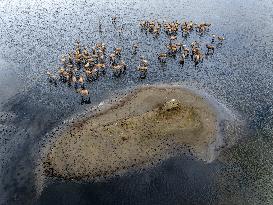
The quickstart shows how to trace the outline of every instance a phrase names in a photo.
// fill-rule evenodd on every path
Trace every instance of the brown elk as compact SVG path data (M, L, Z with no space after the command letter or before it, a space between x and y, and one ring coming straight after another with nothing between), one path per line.
M127 66L124 61L121 61L119 64L115 65L113 65L111 66L113 71L114 76L118 77L123 73L124 73L127 67Z
M132 52L134 55L137 54L137 50L139 46L137 43L134 43L132 46Z
M90 104L91 102L88 89L87 89L83 86L81 90L79 91L80 93L82 98L81 99L81 104L85 104L83 103L87 104Z
M185 57L188 57L190 53L190 49L185 46L187 45L182 45L183 51L183 55L184 53Z
M222 42L226 39L224 37L220 36L217 37L220 42Z
M140 78L142 79L146 78L147 74L148 68L147 66L138 66L137 70L140 72Z
M141 57L140 66L142 66L146 67L150 64L149 63L143 56Z
M51 72L47 71L47 74L49 82L55 85L56 87L57 83L57 77L52 74Z
M115 24L117 19L117 16L113 16L112 19L112 23Z
M160 53L158 57L158 59L160 62L161 63L166 63L167 55L166 53Z
M121 55L122 48L118 47L120 48L115 48L114 52L116 56L120 57Z
M179 63L183 66L184 66L185 60L185 55L183 53L180 58Z
M212 45L206 44L207 52L207 54L214 53L215 47Z
M193 59L196 67L203 59L203 55L202 52L198 49L194 52L193 57Z

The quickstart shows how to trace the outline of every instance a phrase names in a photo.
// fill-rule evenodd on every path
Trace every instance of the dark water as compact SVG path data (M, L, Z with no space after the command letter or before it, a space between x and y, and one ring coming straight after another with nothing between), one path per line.
M46 189L40 200L40 204L57 204L61 201L65 204L94 204L182 204L212 204L217 202L216 190L213 185L215 182L214 175L219 165L213 164L206 165L206 164L197 162L190 158L181 157L175 159L169 160L161 165L160 168L149 170L139 173L131 174L120 178L118 177L106 182L90 184L64 183L58 182Z
M77 0L63 2L50 0L38 1L14 1L2 0L0 4L0 46L1 50L0 79L0 151L1 165L0 202L4 204L273 204L272 182L273 170L272 151L273 105L272 101L273 87L273 41L272 37L273 27L272 1L237 0L225 1L201 0L181 1L148 0L132 1L81 1ZM60 85L56 88L48 84L44 75L47 70L55 71L58 64L58 59L61 53L70 51L78 38L84 44L90 46L99 41L106 42L109 51L116 46L122 46L129 71L126 75L118 79L113 78L109 72L105 78L91 84L92 106L120 91L140 84L167 83L180 83L192 86L211 95L241 117L247 124L250 134L238 144L222 153L219 159L209 165L186 156L169 160L156 168L139 173L131 174L101 183L82 184L70 182L56 182L45 188L40 197L35 201L35 194L32 151L34 146L43 138L45 134L75 113L83 111L86 107L79 105L80 98L67 87ZM212 23L211 33L225 35L226 41L216 50L215 54L196 67L188 60L182 69L174 58L169 60L166 67L159 66L154 54L164 50L165 35L155 39L140 32L138 21L142 19L175 20L192 20L198 22L206 21ZM147 79L140 81L135 71L140 55L145 55L151 64ZM141 52L133 58L129 51L132 42L140 42ZM124 27L125 32L119 37L110 20L113 15L118 16L117 28ZM186 44L195 39L206 43L209 38L192 35ZM103 26L103 32L99 34L98 27L99 18Z

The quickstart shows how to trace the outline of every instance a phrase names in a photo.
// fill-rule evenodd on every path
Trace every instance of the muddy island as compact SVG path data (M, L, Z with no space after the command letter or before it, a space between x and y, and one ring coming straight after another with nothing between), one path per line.
M57 135L47 151L43 160L43 167L45 175L70 179L92 179L100 177L106 177L115 174L123 173L133 168L140 168L152 166L163 160L168 158L178 153L187 151L202 160L209 161L214 157L214 144L218 135L218 125L216 113L213 108L201 97L188 90L177 87L161 87L150 86L137 89L124 97L116 104L101 110L93 116L78 120Z

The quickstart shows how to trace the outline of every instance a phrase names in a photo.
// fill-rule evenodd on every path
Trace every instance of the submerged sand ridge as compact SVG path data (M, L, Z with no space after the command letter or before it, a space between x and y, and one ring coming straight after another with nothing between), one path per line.
M211 144L215 142L218 130L217 116L212 107L200 96L198 96L189 91L176 87L147 87L136 90L124 98L121 104L112 107L94 116L72 124L68 129L59 134L49 150L44 159L43 165L45 173L49 176L56 176L69 179L74 178L79 179L100 177L120 173L132 168L140 168L144 166L148 166L156 163L186 149L190 151L203 160L211 160L213 151L209 148Z

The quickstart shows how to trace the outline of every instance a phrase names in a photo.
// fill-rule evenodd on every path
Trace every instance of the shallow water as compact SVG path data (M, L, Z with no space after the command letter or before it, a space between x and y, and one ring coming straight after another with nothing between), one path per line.
M80 39L82 43L90 46L99 41L106 42L109 51L115 46L123 46L125 50L124 55L130 71L126 75L118 79L113 78L110 74L91 85L92 106L111 97L115 93L140 84L167 83L181 83L198 89L211 95L243 119L249 128L247 136L238 144L222 153L219 159L209 164L190 159L186 156L179 159L173 159L154 169L144 172L113 179L108 182L82 185L78 183L55 182L45 189L37 203L44 204L87 204L91 201L95 204L227 204L272 204L272 163L271 156L272 150L273 105L272 101L273 87L273 41L272 37L273 27L272 1L237 0L225 1L202 0L184 1L145 0L135 1L81 1L77 0L64 2L50 0L38 1L14 1L2 0L0 4L0 45L1 49L0 82L1 104L0 131L1 159L0 178L0 202L4 204L34 204L35 193L33 167L32 148L42 139L45 134L75 113L80 112L89 107L79 106L80 97L62 84L56 88L48 84L44 75L47 70L56 70L60 54L71 50L76 39ZM216 50L215 54L196 67L189 60L182 69L174 58L169 60L166 67L160 66L154 56L165 47L161 42L165 39L164 34L157 40L139 30L138 21L146 18L164 20L192 20L198 22L206 21L212 23L211 33L215 33L226 37L226 41ZM140 55L145 55L151 63L151 68L146 80L140 81L134 70ZM110 22L113 15L119 16L118 27L124 25L125 32L120 38ZM134 41L140 41L141 51L136 57L132 57L128 50ZM98 31L99 18L104 27L101 35ZM200 41L207 42L208 38L204 37ZM194 34L191 39L200 38Z

